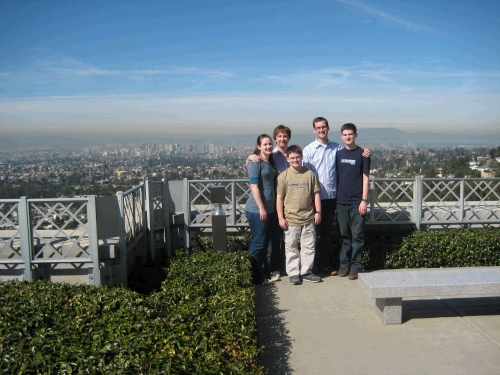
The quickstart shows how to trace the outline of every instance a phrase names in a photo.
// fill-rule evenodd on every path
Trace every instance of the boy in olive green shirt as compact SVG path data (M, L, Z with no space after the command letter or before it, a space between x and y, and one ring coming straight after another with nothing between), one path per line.
M321 281L320 277L312 273L312 269L314 261L316 236L314 227L321 222L321 209L320 186L318 179L313 172L302 166L302 149L297 145L292 145L287 148L287 161L291 166L278 176L277 197L276 201L279 223L285 234L286 270L292 284L297 285L301 284L303 280L313 282ZM298 249L298 241L300 237L301 249Z

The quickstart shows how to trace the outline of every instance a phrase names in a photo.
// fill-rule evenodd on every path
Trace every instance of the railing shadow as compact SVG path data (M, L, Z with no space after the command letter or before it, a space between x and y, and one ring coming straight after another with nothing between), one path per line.
M287 310L279 309L278 306L277 287L274 285L270 286L255 286L255 298L257 322L259 337L259 344L262 348L261 357L263 363L269 374L278 375L284 375L292 373L289 363L289 357L292 347L292 342L287 329L284 314Z

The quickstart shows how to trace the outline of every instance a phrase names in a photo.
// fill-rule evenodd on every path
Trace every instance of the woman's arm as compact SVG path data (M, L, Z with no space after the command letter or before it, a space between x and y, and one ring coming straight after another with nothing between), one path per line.
M252 194L256 203L259 208L260 220L266 220L267 218L267 212L264 206L264 204L262 200L261 195L258 184L250 184L250 189L251 187Z

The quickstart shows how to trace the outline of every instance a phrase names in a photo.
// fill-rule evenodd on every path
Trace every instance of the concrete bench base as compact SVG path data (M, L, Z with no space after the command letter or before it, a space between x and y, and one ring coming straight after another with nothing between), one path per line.
M376 298L375 303L376 308L375 311L380 320L385 324L401 324L402 320L402 298L401 297L397 298Z
M474 267L470 268L411 269L405 270L379 271L359 274L360 285L368 294L370 298L375 298L376 314L384 324L402 324L402 298L407 297L448 296L500 294L500 267Z

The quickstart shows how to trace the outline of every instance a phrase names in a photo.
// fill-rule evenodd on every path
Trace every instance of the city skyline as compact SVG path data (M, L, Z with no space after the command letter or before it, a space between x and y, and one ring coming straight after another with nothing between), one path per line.
M42 2L21 1L0 3L0 130L15 129L28 132L51 131L138 134L166 132L185 134L200 132L213 135L269 132L278 124L284 123L297 132L309 132L313 117L326 116L334 129L346 122L355 122L360 128L391 127L407 131L454 131L482 133L500 130L500 31L497 24L500 14L500 5L492 2L446 1L419 1L412 4L374 0L359 1L353 0L278 2L236 2L218 1L120 2L116 1L71 3L50 0Z

